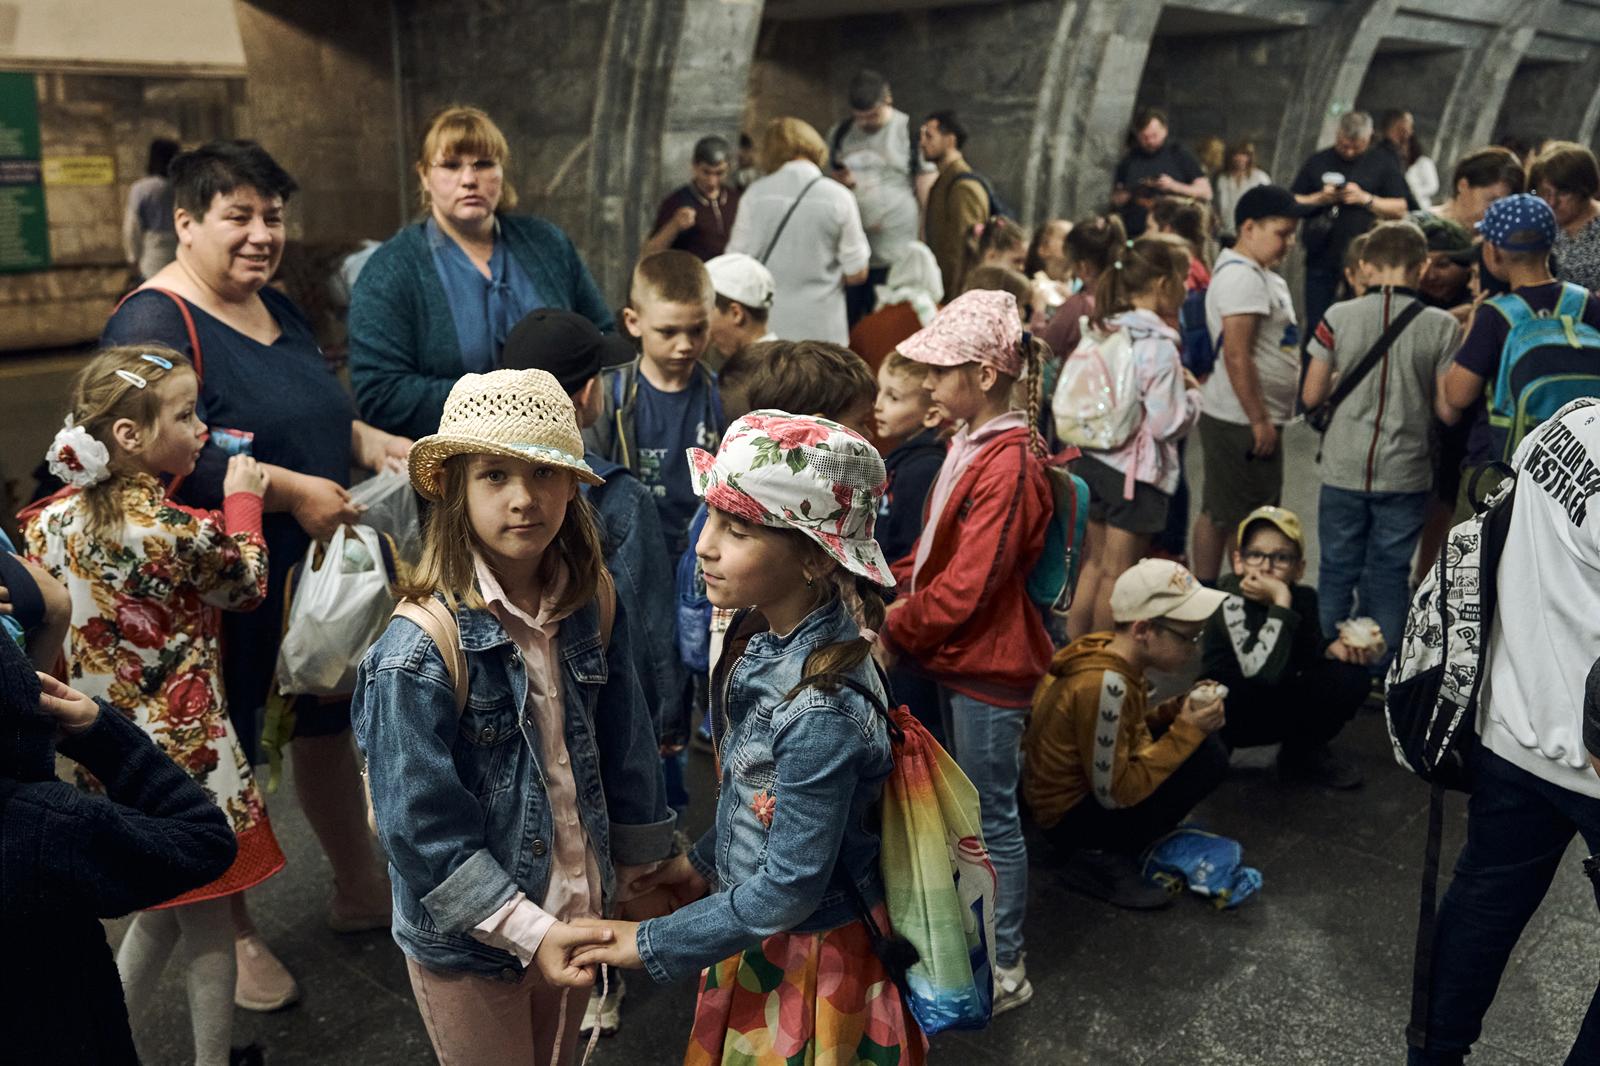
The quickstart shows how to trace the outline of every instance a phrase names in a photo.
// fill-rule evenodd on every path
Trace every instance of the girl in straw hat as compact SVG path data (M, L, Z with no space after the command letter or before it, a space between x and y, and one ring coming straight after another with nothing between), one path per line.
M643 922L580 923L586 931L612 931L614 939L577 950L574 963L643 967L659 982L704 972L685 1064L888 1061L921 1063L926 1045L860 918L857 902L872 909L879 929L887 927L875 834L869 814L893 765L880 682L869 655L872 627L881 625L885 609L877 588L894 583L872 532L885 468L877 452L859 435L826 419L759 410L734 422L716 455L690 450L696 491L710 511L696 548L712 605L738 609L712 679L713 723L721 783L715 825L691 850L635 884L636 890L667 888L678 910Z
M573 405L555 378L544 371L503 371L462 377L450 392L438 433L418 441L410 456L411 483L433 505L425 522L423 558L405 596L444 605L441 640L405 617L394 620L363 661L352 708L359 744L366 755L376 824L395 877L394 937L405 952L417 1002L437 1054L445 1064L570 1061L587 997L568 993L594 983L594 968L573 961L574 949L606 940L609 930L575 927L575 919L599 916L625 886L671 854L674 819L665 802L653 728L631 665L629 633L604 568L596 518L577 485L602 483L585 462ZM454 675L467 679L464 706L456 698ZM465 657L453 676L446 657Z

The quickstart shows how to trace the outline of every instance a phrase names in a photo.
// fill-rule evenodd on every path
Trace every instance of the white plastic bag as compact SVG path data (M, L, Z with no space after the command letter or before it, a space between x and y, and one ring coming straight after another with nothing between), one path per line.
M1064 362L1051 404L1058 438L1065 443L1093 451L1115 451L1137 432L1143 413L1130 337L1125 328L1102 334L1085 318L1081 319L1082 341Z
M422 542L417 498L406 471L383 471L353 486L351 490L351 502L365 509L361 523L393 538L397 557L409 566L415 566L420 560Z
M313 543L299 569L276 669L278 689L287 694L338 695L352 693L358 666L367 649L384 631L394 606L394 597L384 568L380 533L368 526L341 526L326 546Z

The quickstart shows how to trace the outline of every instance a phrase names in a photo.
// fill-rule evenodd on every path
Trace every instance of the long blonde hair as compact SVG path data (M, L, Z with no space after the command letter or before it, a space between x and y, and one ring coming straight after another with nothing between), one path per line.
M176 375L195 372L185 355L158 343L102 349L78 372L72 387L69 419L107 448L112 476L82 490L81 497L87 508L86 532L92 537L111 536L119 529L122 517L119 500L121 477L128 471L124 453L112 434L113 424L126 418L145 431L157 425L161 404L159 385ZM151 356L170 364L171 370L144 357ZM146 382L142 388L134 381Z
M445 460L438 476L443 500L431 507L423 526L423 550L418 565L397 584L402 598L421 600L440 593L451 608L460 605L481 610L486 606L477 584L474 555L479 539L473 531L468 513L466 465L471 456L463 454ZM596 513L581 492L568 502L564 521L541 559L537 576L543 589L553 589L564 568L566 580L555 611L566 614L596 598L604 568L604 553Z

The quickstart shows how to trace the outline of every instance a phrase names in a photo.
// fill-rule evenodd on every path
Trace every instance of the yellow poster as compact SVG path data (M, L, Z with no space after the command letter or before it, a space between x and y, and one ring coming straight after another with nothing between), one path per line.
M115 184L115 162L111 155L97 156L68 156L48 157L43 160L43 177L45 185L92 186L109 186Z

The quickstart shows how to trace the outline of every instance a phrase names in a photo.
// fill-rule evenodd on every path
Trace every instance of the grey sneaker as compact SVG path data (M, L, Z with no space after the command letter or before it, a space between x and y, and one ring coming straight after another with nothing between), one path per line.
M625 996L625 985L621 974L613 969L610 975L607 993L602 997L599 983L593 985L579 1033L585 1037L598 1027L600 1037L614 1036L620 1028L620 1005Z
M997 1016L1028 1003L1033 995L1033 988L1026 975L1025 964L1025 957L1019 959L1014 967L1003 967L997 964L995 968L992 1016Z
M1109 852L1084 849L1074 852L1061 874L1061 879L1069 888L1124 909L1137 910L1156 910L1170 906L1174 901L1174 895L1166 889L1147 883L1141 875L1139 864L1135 857Z

